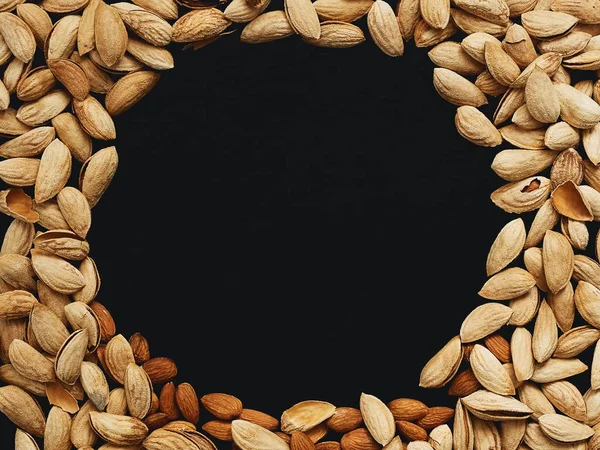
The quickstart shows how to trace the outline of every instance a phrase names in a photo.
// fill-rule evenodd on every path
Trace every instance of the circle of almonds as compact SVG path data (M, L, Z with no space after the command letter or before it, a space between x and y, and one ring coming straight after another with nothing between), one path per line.
M216 449L213 440L230 441L233 449L252 450L527 450L600 450L600 264L589 254L600 254L600 237L589 243L594 221L600 221L600 1L594 0L402 0L394 7L382 0L284 0L284 10L269 10L270 0L233 0L229 3L199 0L138 0L108 4L101 0L42 0L38 3L0 0L0 158L0 178L8 187L0 192L0 210L14 219L6 231L0 254L0 411L16 424L15 450ZM110 184L118 165L113 117L128 110L157 84L161 72L175 66L167 45L179 41L195 51L238 30L242 43L263 43L299 35L306 43L327 48L347 48L366 42L365 31L352 23L364 17L371 40L389 57L402 56L405 43L413 39L417 47L432 47L428 54L434 64L433 85L442 98L457 106L455 122L458 133L479 147L501 147L491 167L506 183L491 194L492 202L509 213L522 214L502 227L491 247L485 266L489 278L478 293L485 301L466 317L458 332L421 370L420 385L428 389L448 386L448 394L458 398L455 408L428 406L414 398L385 399L363 393L356 405L338 407L318 399L298 402L277 418L245 406L238 398L221 392L199 396L189 383L176 382L177 364L167 357L151 357L148 341L138 332L128 339L118 333L110 313L97 299L101 280L86 237L92 222L92 211ZM585 392L568 379L589 371ZM68 186L73 171L80 172L77 186ZM579 358L588 348L591 359L587 364Z

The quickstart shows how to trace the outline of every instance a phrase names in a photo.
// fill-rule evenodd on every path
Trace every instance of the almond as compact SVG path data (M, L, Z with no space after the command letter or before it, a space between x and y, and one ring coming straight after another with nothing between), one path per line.
M222 393L212 393L203 396L200 400L207 411L218 419L227 420L232 420L239 416L242 412L242 402L237 398L231 395ZM244 420L252 421L247 418L241 418Z

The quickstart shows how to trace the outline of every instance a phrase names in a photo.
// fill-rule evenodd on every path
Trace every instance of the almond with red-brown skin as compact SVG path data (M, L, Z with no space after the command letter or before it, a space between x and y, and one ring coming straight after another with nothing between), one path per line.
M495 357L503 363L508 363L512 362L512 360L510 348L510 344L504 337L497 333L494 333L484 338L485 345Z
M181 413L177 405L176 398L176 388L173 382L169 382L164 385L160 393L159 402L159 407L160 411L164 413L168 416L170 420L175 420L180 417Z
M147 340L144 336L139 333L135 333L130 337L129 342L133 352L135 360L137 364L142 364L150 359L150 355L149 344Z
M149 414L152 414L158 412L159 408L159 399L156 393L153 390L152 394L151 407L149 411Z
M482 388L481 384L479 382L473 373L472 369L466 369L455 376L449 388L448 394L452 396L464 397Z
M238 417L242 411L243 408L242 403L239 399L231 395L222 393L213 393L204 395L201 399L202 404L207 411L218 419L225 420L232 420Z
M388 403L388 407L391 411L395 420L408 421L415 421L420 419L427 414L428 408L425 404L420 401L408 398L398 398Z
M340 450L341 448L341 444L337 442L333 441L325 441L315 445L315 450Z
M103 342L107 342L115 336L116 332L116 326L113 317L103 304L97 301L92 301L88 306L91 308L98 318L98 320L100 327L101 339Z
M291 434L290 445L290 450L315 450L315 445L307 435L303 432L294 432Z
M289 444L291 440L291 439L290 435L280 431L276 431L275 434Z
M397 421L396 424L400 435L409 441L426 441L428 437L427 431L422 427L416 424L406 421Z
M238 419L247 421L263 427L271 431L276 431L279 427L279 420L263 412L247 408L243 408L241 412L238 417Z
M310 429L305 431L305 433L309 438L312 442L316 444L319 441L327 434L328 430L326 423L322 423Z
M181 383L176 390L176 399L177 405L184 418L191 423L197 424L199 420L200 410L199 401L196 393L193 387L188 383Z
M143 420L144 424L148 427L150 431L160 428L170 422L169 417L164 413L159 412L157 413L153 413L148 416Z
M417 421L417 425L421 426L424 430L430 430L435 428L446 423L453 418L454 414L454 409L448 407L440 406L435 407L430 407L426 416L421 419Z
M341 441L341 450L381 450L382 446L374 440L366 428L359 428L343 435Z
M363 419L359 409L351 407L337 407L333 416L328 419L326 423L328 428L333 431L339 433L347 433L360 427L363 423Z
M463 344L463 357L465 361L469 361L470 359L471 352L473 351L475 344L476 343L470 343L466 344Z
M232 441L231 422L222 420L212 420L205 423L202 427L204 431L216 439L224 441Z
M111 374L106 365L105 354L106 344L100 344L96 350L96 355L104 373L108 376L107 377L116 382L117 382Z
M163 383L175 378L178 372L176 364L172 359L164 357L156 357L158 358L153 358L145 362L142 366L149 376L153 385Z

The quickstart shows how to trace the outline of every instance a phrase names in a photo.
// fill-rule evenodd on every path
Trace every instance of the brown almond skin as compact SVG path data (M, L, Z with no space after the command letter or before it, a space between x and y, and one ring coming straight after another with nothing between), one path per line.
M341 450L379 450L383 447L374 440L366 428L359 428L343 435L341 439Z
M315 445L305 433L301 432L293 432L291 436L290 443L290 450L315 450Z
M150 355L149 344L147 340L144 336L139 333L136 333L130 337L129 342L132 348L136 364L142 364L150 359Z
M113 381L118 383L107 368L106 364L105 355L106 344L100 344L96 350L96 354L101 365L104 373Z
M243 408L241 412L238 417L238 419L245 420L249 422L253 423L267 429L267 430L274 431L279 428L279 420L263 412L251 409Z
M178 372L176 364L172 359L163 357L156 357L158 358L153 358L145 362L142 366L149 376L153 385L167 382L176 377Z
M305 433L313 443L317 443L319 441L327 434L328 430L328 429L325 423L322 423L310 429L305 431Z
M474 375L472 369L466 369L455 376L449 388L448 394L452 396L464 397L482 388L481 384L479 382Z
M196 393L193 387L188 383L181 383L176 390L176 403L184 418L190 423L197 424L199 420L200 410L199 401Z
M278 431L274 433L286 442L286 443L290 444L291 439L290 435L280 431Z
M98 318L100 326L101 334L101 340L104 342L110 341L109 340L116 335L116 326L113 317L103 304L96 301L94 301L89 304L89 306L94 312Z
M196 426L184 420L176 420L168 423L168 424L162 427L165 429L171 431L182 431L186 430L191 431L196 431Z
M326 423L328 428L333 431L339 433L347 433L362 426L363 420L360 410L352 407L338 407L333 416L328 419Z
M205 423L202 427L204 431L216 439L224 441L232 441L231 422L226 421L222 420L212 420Z
M340 450L341 448L341 444L337 442L333 441L325 441L323 442L317 443L315 446L315 450Z
M427 415L418 421L417 420L417 425L421 427L426 430L430 430L435 428L446 423L451 420L454 416L454 409L448 407L440 406L429 408Z
M218 419L225 420L232 420L236 418L241 414L243 407L242 403L238 398L228 394L220 393L205 394L201 399L202 404L207 411Z
M503 363L507 363L512 362L512 359L510 349L510 344L504 337L497 333L493 334L488 336L484 340L485 346L489 349L491 353Z
M409 441L416 441L414 440L426 441L428 437L428 433L425 429L418 425L407 421L396 421L397 428L400 435L405 439Z
M465 361L469 361L470 359L471 352L473 351L475 344L473 343L469 343L467 344L463 344L463 357Z
M149 414L152 414L158 412L159 408L159 398L155 392L153 390L152 394L151 409L150 407Z
M170 420L175 420L181 416L181 413L177 405L176 398L176 388L173 382L169 382L164 385L160 393L159 402L159 411L166 414Z
M391 411L396 421L415 421L421 419L427 414L428 408L425 404L415 399L401 398L391 401L387 406Z
M165 413L158 412L149 415L143 420L144 424L148 427L150 431L160 428L169 423L170 419Z

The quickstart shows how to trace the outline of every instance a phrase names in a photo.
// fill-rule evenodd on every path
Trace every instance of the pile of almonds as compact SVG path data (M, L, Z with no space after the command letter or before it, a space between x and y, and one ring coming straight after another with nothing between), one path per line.
M267 11L271 0L233 0L222 9L198 0L137 0L108 4L101 0L42 0L38 3L0 0L0 136L0 179L8 186L0 192L0 210L14 219L6 231L0 251L0 361L0 410L17 425L15 449L36 450L42 437L44 450L137 449L207 450L216 448L208 435L242 450L527 450L600 449L600 264L589 256L590 223L600 219L600 0L400 0L395 9L383 0L284 0L283 9ZM167 45L175 41L197 50L233 32L233 24L241 24L241 42L261 43L298 35L308 44L332 48L350 47L366 42L365 31L353 23L365 15L369 36L385 55L401 56L406 42L414 39L417 47L433 47L428 54L434 64L433 85L442 98L457 106L455 121L459 134L482 148L504 145L491 164L495 173L508 183L493 192L490 199L506 212L525 215L506 223L491 246L485 267L489 278L478 294L487 301L467 315L459 331L422 369L420 385L429 389L449 385L449 395L458 396L455 409L426 406L415 399L397 399L387 403L363 393L357 409L314 400L299 402L277 418L245 407L235 396L217 393L198 397L190 383L174 383L178 367L167 357L150 358L148 342L138 333L128 340L117 332L110 313L97 301L101 279L86 238L92 224L92 211L110 184L118 165L113 117L128 110L157 84L160 72L175 66ZM586 349L593 349L588 389L584 393L568 379L590 368L580 357ZM215 417L200 426L201 408ZM73 171L80 174L76 186L68 186ZM593 246L600 255L599 235Z

